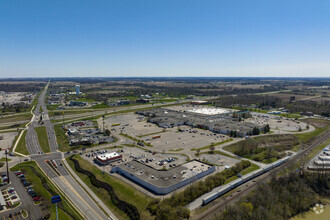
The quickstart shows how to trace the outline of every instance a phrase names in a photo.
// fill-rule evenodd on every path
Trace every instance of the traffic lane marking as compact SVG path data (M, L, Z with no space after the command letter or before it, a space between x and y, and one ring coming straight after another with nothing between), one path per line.
M68 181L62 176L58 176L60 180L61 179L62 180L64 184L68 186L70 189L71 187L72 192L74 192L90 209L92 211L101 219L103 218L95 212L95 210L89 206L89 204L82 198Z
M61 181L62 179L62 181L67 187L71 189L74 194L76 194L77 197L81 199L81 201L83 201L88 208L96 214L99 218L100 219L102 220L102 217L92 208L89 205L77 192L73 186L62 176L57 175L54 171L52 171Z

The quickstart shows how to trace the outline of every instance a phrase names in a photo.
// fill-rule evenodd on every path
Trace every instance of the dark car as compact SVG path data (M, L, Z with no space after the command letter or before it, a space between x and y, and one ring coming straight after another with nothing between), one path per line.
M29 182L25 181L23 181L23 184L26 188L26 186L30 186L31 184Z
M39 196L35 193L31 194L32 198L38 197Z

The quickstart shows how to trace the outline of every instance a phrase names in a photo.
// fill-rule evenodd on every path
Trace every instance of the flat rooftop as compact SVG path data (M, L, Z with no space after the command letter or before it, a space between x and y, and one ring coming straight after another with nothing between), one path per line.
M195 108L191 110L188 110L188 112L196 113L200 114L209 115L228 114L232 112L226 109L220 108Z
M157 170L153 168L143 164L137 161L133 160L134 161L127 162L118 166L119 167L129 173L136 176L144 181L149 183L158 187L166 187L177 184L198 174L207 170L212 167L212 166L202 162L194 160L179 166L172 168L168 170Z
M97 155L97 159L98 158L102 160L106 160L116 157L120 156L121 155L116 152L110 152L112 153L100 154L102 155Z

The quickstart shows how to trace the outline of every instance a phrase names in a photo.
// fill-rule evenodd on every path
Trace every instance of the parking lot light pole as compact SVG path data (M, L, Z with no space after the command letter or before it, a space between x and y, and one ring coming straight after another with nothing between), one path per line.
M105 131L104 122L105 115L102 116L103 120L103 133Z
M8 157L7 159L8 153L8 148L5 152L6 156L6 162L7 170L8 184L10 183L9 171L8 164Z

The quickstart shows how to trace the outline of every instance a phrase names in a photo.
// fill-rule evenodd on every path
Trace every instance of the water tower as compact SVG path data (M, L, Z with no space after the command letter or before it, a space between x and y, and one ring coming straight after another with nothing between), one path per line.
M75 86L76 90L76 95L79 96L80 92L80 85L77 85Z

